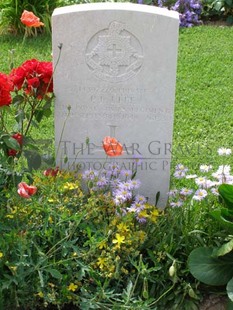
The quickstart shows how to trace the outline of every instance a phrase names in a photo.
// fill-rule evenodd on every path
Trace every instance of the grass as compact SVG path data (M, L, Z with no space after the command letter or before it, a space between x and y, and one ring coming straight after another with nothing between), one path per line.
M233 35L232 27L223 27L202 26L180 30L177 73L176 97L174 126L173 149L173 165L181 162L195 169L200 164L208 164L212 163L221 164L221 159L217 155L217 149L222 146L233 148L233 142L232 138L233 128L233 108L232 67L233 51L232 47ZM27 38L23 44L23 37L3 36L0 39L1 50L0 55L0 71L5 73L9 72L10 64L13 60L14 66L18 66L24 61L31 58L47 61L51 60L51 38L48 36L40 36L33 38ZM38 138L46 138L54 136L53 127L53 119L52 117L42 123L42 130L38 133ZM14 50L13 55L10 51Z
M232 135L233 131L233 99L232 78L232 67L233 51L231 47L231 42L233 38L232 28L228 27L222 27L202 26L189 29L180 30L178 63L174 130L174 158L175 162L181 160L188 165L195 166L201 163L219 162L219 158L215 153L220 146L233 147ZM186 150L184 157L180 150L179 145L188 146L191 151L191 155Z

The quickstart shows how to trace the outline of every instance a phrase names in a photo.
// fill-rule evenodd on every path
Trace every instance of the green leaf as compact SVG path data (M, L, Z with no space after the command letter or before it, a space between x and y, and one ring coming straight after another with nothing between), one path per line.
M213 8L217 11L221 11L224 6L224 2L222 1L216 1L214 4Z
M226 306L226 310L233 310L233 303L229 298Z
M66 154L64 158L64 163L66 164L68 162L68 158Z
M230 25L233 24L233 16L228 16L226 20L226 23Z
M157 206L160 196L160 192L159 191L156 193L155 206Z
M225 0L225 3L229 6L231 7L233 3L232 4L232 0Z
M40 123L42 119L44 114L43 110L36 110L35 114L35 118L38 123Z
M32 120L31 123L32 126L38 129L39 129L39 127L36 121L34 120Z
M233 185L227 184L221 184L218 189L220 196L222 197L224 201L227 206L228 207L233 209Z
M226 254L231 252L233 249L233 239L231 240L225 244L223 245L215 251L214 251L212 256L216 256L217 257L226 255Z
M219 209L211 211L210 214L212 216L224 227L233 231L233 222L226 218L226 216L228 213L229 216L229 212L227 213L226 213L227 209L224 210L223 208L221 209Z
M15 114L15 119L17 122L18 123L22 123L25 117L24 111L22 110L18 110L17 112L19 113Z
M62 279L62 275L58 270L54 269L48 269L47 271L51 274L53 278L55 278L59 280Z
M188 259L188 266L192 275L198 280L206 284L211 285L215 285L217 286L224 285L232 278L233 274L233 254L232 252L222 257L211 257L214 249L209 247L201 247L192 251Z
M19 149L20 151L20 146L16 139L15 139L10 136L6 136L2 137L2 138L4 142L7 146L8 148L13 149L18 151Z
M20 104L24 101L24 97L21 95L17 95L13 98L12 103L15 104Z
M233 301L233 279L231 279L228 283L226 288L228 296L231 301Z
M50 109L46 109L45 111L44 109L43 116L48 117L50 117L51 113L52 115L52 110Z
M34 168L36 170L40 168L42 162L40 154L36 152L27 150L23 152L25 153L24 154L26 158L28 163L28 167L31 172Z

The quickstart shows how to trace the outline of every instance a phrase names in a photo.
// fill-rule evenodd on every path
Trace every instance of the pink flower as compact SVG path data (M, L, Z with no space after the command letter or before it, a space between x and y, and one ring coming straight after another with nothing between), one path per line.
M18 184L18 191L17 191L20 196L24 198L29 198L37 192L37 187L28 185L27 183L23 182L22 182Z

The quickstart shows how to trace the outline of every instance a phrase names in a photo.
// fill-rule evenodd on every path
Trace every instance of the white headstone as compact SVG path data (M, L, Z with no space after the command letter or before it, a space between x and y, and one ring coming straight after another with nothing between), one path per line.
M97 3L70 6L59 8L54 11L52 19L53 29L53 51L55 72L54 79L54 89L56 97L55 108L55 131L57 155L57 164L64 169L73 169L78 165L82 170L91 169L100 170L106 166L106 155L102 147L102 142L105 136L115 137L124 147L123 156L107 159L108 162L114 160L124 169L132 168L133 157L140 157L137 176L142 182L140 193L146 195L153 203L157 192L160 192L160 207L165 205L169 188L170 175L171 148L173 128L173 116L175 93L179 17L177 12L151 6L126 3ZM71 112L67 118L69 106ZM87 137L90 143L86 146ZM63 158L67 158L66 164ZM62 45L61 50L57 47Z

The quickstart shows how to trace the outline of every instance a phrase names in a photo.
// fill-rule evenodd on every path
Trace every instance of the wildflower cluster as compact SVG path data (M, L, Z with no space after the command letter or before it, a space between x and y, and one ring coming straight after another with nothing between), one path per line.
M111 195L113 203L116 207L116 215L120 216L124 216L128 213L132 214L136 219L140 223L145 223L150 216L151 216L150 211L148 214L148 206L146 197L138 194L138 190L141 184L140 180L134 178L135 174L132 170L120 170L118 163L110 163L108 169L103 169L100 173L94 170L89 170L85 171L82 175L83 179L89 184L89 190L96 192L106 192Z
M197 25L201 23L199 19L202 11L202 6L200 1L198 0L177 0L177 2L170 8L175 11L179 12L180 24L181 27L192 27L193 25Z
M188 174L189 169L182 164L178 164L175 169L174 176L177 179L184 179L193 181L192 188L188 188L184 187L181 190L175 189L172 190L168 193L170 198L170 205L173 207L177 207L182 206L188 197L192 200L197 201L201 201L210 195L218 196L218 186L224 183L227 184L233 184L233 175L231 175L231 167L228 165L220 165L216 171L213 171L212 165L200 165L199 169L201 173L200 177L196 174ZM222 148L218 149L218 154L221 156L226 156L231 155L231 149Z
M95 289L100 279L108 279L117 280L120 285L124 285L127 278L131 272L136 273L136 269L132 264L131 260L137 260L140 254L145 250L144 245L147 241L156 224L160 214L157 208L148 204L145 197L136 193L140 184L138 180L132 179L132 172L127 170L120 171L118 165L112 164L110 169L99 176L95 171L86 171L82 176L52 168L34 174L34 185L29 185L24 182L19 183L18 192L12 193L7 207L1 209L0 216L6 227L11 227L11 237L3 233L0 239L2 246L1 266L9 266L2 274L2 280L5 284L10 274L18 281L21 274L18 269L18 263L22 258L30 276L27 280L27 294L23 294L26 299L33 295L38 300L49 303L59 304L59 300L65 303L73 301L80 302L79 297L83 292ZM118 195L122 195L123 190L131 194L126 195L121 204L114 200ZM81 185L83 178L87 181L90 190L86 195ZM11 296L11 289L3 292L4 296ZM42 270L41 274L34 272L35 268ZM30 249L24 245L31 243ZM40 285L42 276L44 285ZM34 259L39 265L34 266Z
M180 23L180 27L192 27L192 26L201 24L200 15L201 17L202 9L202 5L200 0L178 0L174 3L173 1L169 0L157 0L156 3L159 7L165 7L172 10L177 11L179 14Z

